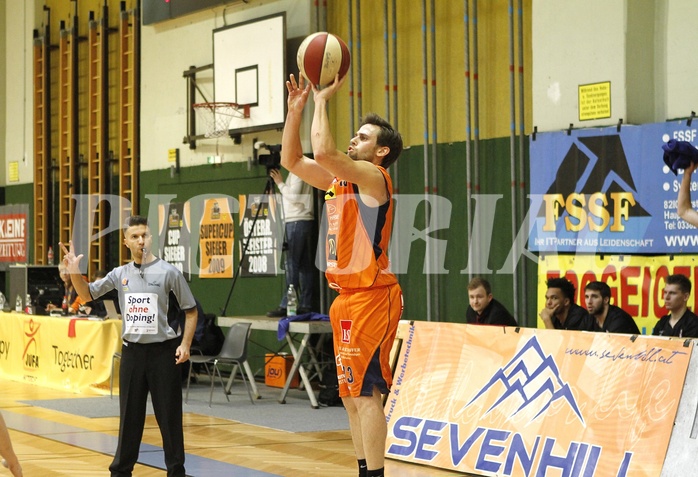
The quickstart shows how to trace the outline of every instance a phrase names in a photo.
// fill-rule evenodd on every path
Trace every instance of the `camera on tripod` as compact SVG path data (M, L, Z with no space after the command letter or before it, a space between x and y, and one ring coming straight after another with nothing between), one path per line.
M257 158L258 164L266 167L268 172L272 169L279 169L281 159L280 155L281 149L281 145L267 145L266 143L259 141L254 144L254 148L258 151L262 148L269 150L269 154L258 154Z

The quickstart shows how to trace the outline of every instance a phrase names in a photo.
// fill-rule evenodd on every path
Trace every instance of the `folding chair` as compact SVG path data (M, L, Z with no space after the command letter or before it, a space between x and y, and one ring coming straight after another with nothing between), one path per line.
M191 366L190 365L187 381L187 389L185 397L185 403L188 402L189 387L191 378L191 372L194 364L204 364L205 368L211 379L210 395L209 400L209 408L212 404L212 398L215 381L215 376L218 375L220 381L227 400L230 401L228 394L225 391L225 386L219 368L219 364L232 364L237 366L241 371L241 375L251 402L255 405L249 385L245 376L244 367L247 361L248 340L251 328L251 323L235 323L229 329L222 347L221 351L217 356L195 355L190 356ZM213 364L213 370L209 369L208 364Z

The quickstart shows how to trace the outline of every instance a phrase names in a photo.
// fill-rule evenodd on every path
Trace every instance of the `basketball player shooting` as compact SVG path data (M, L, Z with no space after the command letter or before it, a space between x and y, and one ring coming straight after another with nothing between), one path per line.
M337 73L333 82L323 89L312 86L315 106L311 129L311 139L314 161L303 155L299 132L304 108L311 89L300 76L298 83L292 74L286 84L288 91L288 111L282 141L281 165L325 193L328 228L326 242L327 265L326 276L329 286L339 293L330 310L340 395L348 414L353 444L358 461L360 477L384 476L385 443L387 426L382 403L382 394L387 394L392 383L389 355L402 311L402 292L395 276L389 269L387 253L392 224L392 181L386 169L397 159L402 149L402 138L389 123L374 114L367 115L349 144L346 154L338 150L331 132L327 112L327 104L344 83Z

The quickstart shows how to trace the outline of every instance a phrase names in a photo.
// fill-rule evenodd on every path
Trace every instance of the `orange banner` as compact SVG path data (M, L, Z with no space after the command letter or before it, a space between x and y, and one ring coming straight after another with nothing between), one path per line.
M386 405L388 428L386 457L479 475L525 477L540 475L578 477L647 477L660 475L694 342L675 339L641 336L633 340L630 336L599 333L467 325L451 323L416 322L406 332L397 364L393 388Z
M200 227L199 243L200 249L200 265L199 278L233 278L234 221L227 198L223 197L218 199L209 199L205 201Z
M17 313L3 313L0 319L0 377L33 383L38 385L77 392L88 390L109 394L112 356L121 346L121 320L95 320L29 315ZM117 386L118 379L114 378Z

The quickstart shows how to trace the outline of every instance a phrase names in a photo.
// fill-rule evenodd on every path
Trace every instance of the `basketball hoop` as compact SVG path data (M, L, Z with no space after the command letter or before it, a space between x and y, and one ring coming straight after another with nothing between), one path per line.
M207 102L192 104L192 107L205 128L205 138L217 138L227 136L230 123L233 117L242 118L250 118L250 105L239 105L235 103L225 102Z

